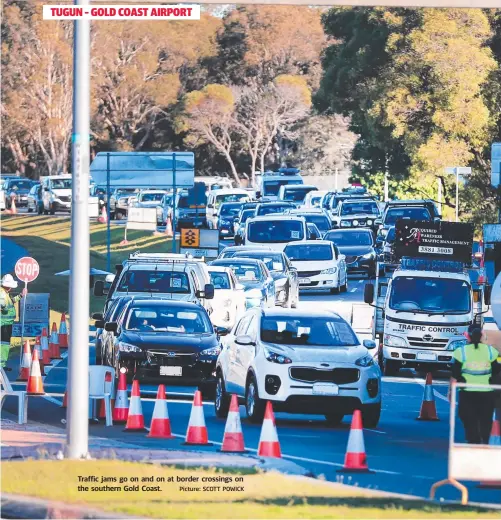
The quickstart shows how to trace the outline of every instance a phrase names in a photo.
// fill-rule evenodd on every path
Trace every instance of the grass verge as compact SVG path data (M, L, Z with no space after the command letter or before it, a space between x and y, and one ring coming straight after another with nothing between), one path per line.
M69 292L69 277L54 275L59 272L68 270L70 261L71 222L69 217L33 216L17 215L19 216L2 216L2 234L27 250L29 254L37 260L40 266L40 276L28 287L32 292L51 293L51 307L54 312L50 320L59 323L60 314L69 310L68 296ZM139 250L143 252L171 252L171 240L161 236L156 236L149 232L134 230L128 232L129 245L119 246L124 237L124 226L111 225L111 272L115 272L114 265L121 262L132 252ZM107 225L93 222L90 226L90 266L99 269L106 270L107 266L106 256ZM90 313L102 310L105 298L95 298L91 292Z
M423 501L382 497L368 490L328 485L322 482L300 480L274 473L242 474L240 483L234 480L240 476L234 473L226 474L220 471L199 469L183 469L117 461L41 461L2 462L2 487L4 492L87 505L94 508L147 518L174 518L181 519L204 518L210 519L287 518L386 518L499 518L499 511L452 505L436 505ZM232 479L232 482L202 482L202 477ZM99 483L79 482L79 477L96 476ZM120 487L120 490L106 491L92 490L93 486L98 487L105 486ZM142 486L159 487L156 491L141 491ZM198 482L178 482L189 477L198 477ZM242 491L229 491L224 487L243 487ZM125 490L123 486L139 486L139 490ZM138 483L130 482L130 477L138 477ZM182 488L201 488L197 491L183 490ZM88 490L78 490L78 485L85 486ZM129 482L120 483L121 478L128 478ZM203 490L204 486L220 490ZM102 477L108 480L102 484Z

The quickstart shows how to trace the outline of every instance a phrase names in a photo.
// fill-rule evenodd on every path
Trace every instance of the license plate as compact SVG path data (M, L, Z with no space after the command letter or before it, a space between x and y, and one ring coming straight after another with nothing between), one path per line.
M302 284L310 284L311 282L312 281L308 278L299 278L299 283Z
M182 367L172 366L160 366L160 375L169 376L182 376Z
M416 357L418 360L429 361L436 361L437 358L435 353L423 352L419 352Z
M339 394L339 389L338 385L331 383L314 383L312 391L313 395L318 395L335 396Z
M21 197L21 200L25 201L26 199L27 201L27 197Z

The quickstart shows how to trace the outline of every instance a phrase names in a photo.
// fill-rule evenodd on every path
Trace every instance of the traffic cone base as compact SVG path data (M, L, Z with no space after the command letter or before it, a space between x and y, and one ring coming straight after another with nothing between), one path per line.
M142 411L142 407L141 403L139 382L135 379L133 382L127 421L125 429L122 431L127 432L142 432L146 431L144 424L144 417Z
M257 455L259 456L266 457L281 458L282 456L276 428L274 415L272 405L270 401L268 401L266 406L264 418L261 431Z
M208 434L205 422L203 409L201 392L198 389L195 393L185 440L184 445L201 445L212 446L212 443L208 443Z
M432 377L431 373L427 373L423 396L423 399L419 415L415 420L430 421L439 421L436 410L435 400L433 390L432 381Z
M376 473L368 468L363 435L362 415L360 410L355 410L353 414L344 464L343 468L336 471L342 473Z
M175 438L172 434L169 416L168 415L167 402L165 392L165 387L162 383L158 388L152 419L150 427L150 431L147 437L169 439Z

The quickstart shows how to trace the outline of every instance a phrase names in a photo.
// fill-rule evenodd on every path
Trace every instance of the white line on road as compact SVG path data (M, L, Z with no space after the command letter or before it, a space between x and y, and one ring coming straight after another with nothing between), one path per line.
M358 289L354 288L349 291L352 293L356 291Z

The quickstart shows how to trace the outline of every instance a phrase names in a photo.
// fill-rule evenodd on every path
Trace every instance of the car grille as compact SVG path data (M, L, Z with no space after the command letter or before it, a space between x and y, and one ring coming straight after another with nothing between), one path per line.
M68 196L59 196L58 198L63 202L70 202L71 198Z
M298 277L302 278L306 278L315 276L319 275L321 271L299 271L298 273Z
M423 338L413 337L409 337L408 340L411 347L427 348L434 349L443 349L447 346L448 340L447 338L437 338L430 342L428 341L423 341Z
M353 383L359 380L360 374L359 369L349 368L337 368L330 370L322 370L313 368L297 367L293 367L289 369L290 377L293 379L300 381L313 383L318 382L328 382L338 384L346 384Z
M175 353L175 356L168 356L166 353L170 351L155 351L147 350L147 356L150 364L158 365L163 366L190 366L196 363L198 358L198 354L194 353Z
M355 262L360 257L356 256L346 256L345 259L346 264L349 264Z

